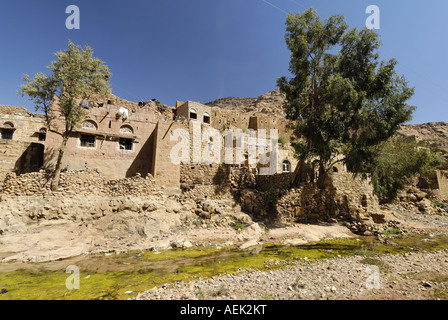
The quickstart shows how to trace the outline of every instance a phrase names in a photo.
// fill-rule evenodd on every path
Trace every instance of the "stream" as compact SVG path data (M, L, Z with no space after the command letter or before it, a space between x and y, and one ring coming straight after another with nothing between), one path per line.
M0 264L0 300L94 300L98 299L119 300L132 298L140 292L169 283L210 277L222 274L240 272L250 269L267 270L286 266L290 263L302 259L310 261L349 255L362 255L367 256L443 249L448 248L448 235L388 235L384 241L380 241L375 237L362 237L327 240L296 246L279 246L272 244L261 245L242 250L232 247L199 247L188 249L173 249L159 252L147 250L142 250L123 253L112 253L90 254L61 260L38 263L8 262Z

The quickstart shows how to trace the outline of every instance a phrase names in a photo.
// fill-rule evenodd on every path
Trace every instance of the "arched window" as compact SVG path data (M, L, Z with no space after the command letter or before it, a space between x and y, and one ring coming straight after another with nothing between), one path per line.
M46 140L46 136L47 130L46 128L41 128L38 133L38 141L41 141L42 142Z
M129 134L133 134L134 132L134 131L132 127L128 125L125 125L120 128L120 133Z
M7 140L12 140L14 131L15 130L14 125L12 122L5 122L2 127L1 130L1 138Z
M208 113L204 113L203 118L203 122L207 124L210 124L210 119L211 119L209 114Z
M291 162L288 160L283 160L282 165L282 172L287 173L287 172L291 172Z
M97 125L94 121L90 120L88 120L84 122L82 126L85 129L97 130Z
M197 120L197 113L195 109L190 109L189 112L189 118L192 119Z

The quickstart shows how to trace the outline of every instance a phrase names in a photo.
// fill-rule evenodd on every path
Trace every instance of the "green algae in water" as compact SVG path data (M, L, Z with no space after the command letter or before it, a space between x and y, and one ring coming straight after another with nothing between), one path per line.
M160 286L166 283L173 283L177 281L189 281L201 277L206 278L221 274L237 272L242 269L255 269L264 270L266 261L271 260L280 260L291 261L298 257L306 257L313 259L331 257L343 252L339 250L321 250L334 245L330 243L297 247L281 247L270 245L259 247L257 251L242 251L235 248L228 248L219 250L215 248L200 248L164 251L158 254L150 251L146 252L120 254L103 257L86 257L86 259L96 259L97 264L115 262L117 267L135 269L133 272L80 272L80 289L68 290L65 285L66 279L70 274L64 272L46 271L33 271L19 270L0 274L0 288L6 288L8 292L0 296L0 300L14 299L33 300L44 299L53 300L62 299L66 300L103 299L126 299L134 296L138 292L144 291L156 286ZM128 291L133 291L133 294L124 294Z
M194 258L208 255L212 253L220 252L220 249L213 247L199 247L192 249L174 249L166 250L158 252L150 251L146 251L142 254L141 259L148 261L158 261L170 259L181 258Z
M152 287L161 285L165 283L179 280L175 275L167 274L165 275L152 272L147 273L123 272L85 273L80 273L80 284L79 289L68 290L66 286L66 279L70 275L64 272L42 271L37 275L28 271L18 270L17 271L0 274L0 287L5 288L8 292L0 295L0 300L95 300L99 299L116 300L120 300L127 299L134 296L138 292L147 290ZM127 294L125 293L132 290L133 294Z

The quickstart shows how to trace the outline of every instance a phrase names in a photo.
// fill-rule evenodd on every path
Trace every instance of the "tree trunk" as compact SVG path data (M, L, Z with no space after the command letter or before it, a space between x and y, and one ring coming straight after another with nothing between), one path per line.
M57 160L53 177L51 183L51 188L52 192L57 190L59 186L60 174L61 170L62 160L66 147L66 146L68 139L68 135L64 135L62 143L60 148L59 149L58 156Z
M319 161L319 175L316 183L318 188L320 189L324 189L326 185L328 175L328 171L323 161Z
M303 167L304 163L303 159L300 159L294 171L293 176L292 182L292 186L298 186L303 179Z

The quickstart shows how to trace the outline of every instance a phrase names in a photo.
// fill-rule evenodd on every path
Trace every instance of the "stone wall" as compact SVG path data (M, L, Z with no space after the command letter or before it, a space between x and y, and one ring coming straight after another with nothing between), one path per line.
M37 172L28 173L17 176L13 173L6 176L1 192L2 196L31 196L59 194L64 195L94 195L121 196L139 196L152 194L156 193L158 189L151 175L143 179L138 173L135 177L107 180L103 174L96 170L74 171L67 171L61 172L59 187L58 191L51 191L50 186L51 178L50 173L43 170Z
M289 189L293 178L293 173L288 173L268 175L257 175L257 168L252 168L223 164L180 164L180 180L182 190L189 190L201 185L226 186L231 186L238 189L250 188L254 188L261 191L266 191L272 188L283 189Z
M14 172L18 174L33 171L38 171L43 164L43 142L39 141L39 134L45 129L43 119L40 115L34 114L21 107L0 106L0 127L5 128L10 127L14 129L11 141L8 139L0 139L0 181L4 180L6 174Z
M353 177L350 173L344 172L331 174L328 186L324 189L318 189L314 183L301 183L299 187L288 188L288 183L294 174L287 174L268 176L257 176L255 188L242 190L239 199L242 209L247 212L263 219L276 218L284 221L308 223L322 221L334 221L338 220L349 222L348 226L355 232L362 233L372 231L373 222L381 222L382 216L377 197L373 194L373 187L368 180Z
M379 212L380 210L378 198L374 193L373 185L371 184L370 179L363 179L360 177L355 177L349 172L332 173L332 185L335 190L336 199L352 210L351 215L355 215L362 217L367 215L372 212Z
M172 132L183 125L177 122L171 121L172 122L159 121L154 131L154 136L147 143L153 143L152 151L153 157L152 162L153 166L151 171L158 185L172 189L179 189L180 185L180 166L172 162L171 155L171 150L177 142L170 139Z
M439 194L440 198L446 201L448 201L448 170L437 170L436 175L437 173L437 178L439 190Z
M0 181L4 180L7 174L11 173L15 173L19 174L34 171L38 171L43 164L43 145L39 143L33 143L11 140L0 140L0 151L2 156L0 162Z
M181 188L184 190L188 190L193 188L198 185L215 185L217 186L230 185L231 167L230 165L206 164L180 164L180 178Z
M262 191L254 189L246 189L242 190L240 197L241 206L244 211L262 219L276 219L281 221L292 222L309 223L321 221L328 221L331 219L346 219L347 215L345 211L337 207L333 190L328 189L322 190L317 189L315 184L305 184L299 187L281 190L274 187L267 191Z
M255 181L256 179L256 185L258 190L261 190L266 191L272 188L283 189L289 189L291 185L294 173L280 173L282 174L264 175L257 175Z
M38 138L41 129L45 129L44 120L43 116L39 114L34 114L29 112L25 109L20 107L14 107L0 106L0 127L6 127L5 124L8 123L14 128L14 131L12 140L30 142L39 142Z

